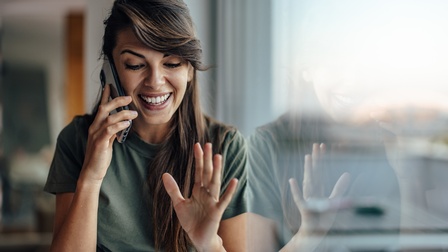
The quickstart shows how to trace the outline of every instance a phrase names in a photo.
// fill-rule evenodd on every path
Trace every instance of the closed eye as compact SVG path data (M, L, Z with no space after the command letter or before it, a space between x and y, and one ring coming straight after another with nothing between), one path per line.
M165 63L164 65L169 68L176 68L180 66L181 66L182 63Z
M127 70L128 69L133 70L137 70L141 69L144 65L143 64L135 65L125 64Z

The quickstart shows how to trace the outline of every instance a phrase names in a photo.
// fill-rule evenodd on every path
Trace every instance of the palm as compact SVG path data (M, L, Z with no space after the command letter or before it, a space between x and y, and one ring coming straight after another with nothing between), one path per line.
M183 228L189 235L192 240L205 238L208 233L215 233L217 232L223 211L218 205L219 202L212 197L211 196L204 187L195 186L192 196L189 198L181 201L174 206L178 218Z
M196 144L194 148L196 169L195 176L195 182L191 197L186 199L182 195L174 179L168 174L163 175L164 186L173 202L174 208L182 228L186 231L193 244L198 248L207 248L212 245L210 243L216 239L219 226L223 213L230 201L236 188L237 180L233 179L226 191L220 198L222 159L220 155L212 156L211 144L206 144L203 153L200 145Z
M325 153L325 144L320 145L314 144L313 147L312 155L305 155L303 187L303 195L294 179L290 181L291 191L296 205L300 211L302 221L300 229L307 232L317 230L324 233L330 228L334 220L335 214L330 212L322 212L316 216L316 212L324 211L321 209L310 209L311 203L325 203L335 198L340 197L344 194L348 187L350 177L348 173L343 174L336 183L330 196L323 195L323 183L320 182L323 175L322 165L319 163L322 157Z

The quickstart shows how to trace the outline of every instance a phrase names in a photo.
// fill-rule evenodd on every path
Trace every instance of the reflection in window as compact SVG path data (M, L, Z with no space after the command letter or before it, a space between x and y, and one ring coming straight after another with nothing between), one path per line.
M250 193L249 198L251 209L258 217L249 224L273 227L270 231L259 228L251 229L250 236L271 237L251 244L252 248L271 246L272 251L287 247L291 251L337 249L344 251L398 251L409 249L419 251L447 249L446 234L448 227L448 201L446 197L448 187L445 182L448 177L448 145L446 129L448 125L448 15L448 2L432 0L363 1L351 0L305 0L299 1L285 0L276 2L282 12L273 15L281 19L278 36L274 37L274 71L275 79L287 82L288 110L276 120L260 127L249 138ZM282 88L277 82L271 86ZM289 184L291 177L295 183Z

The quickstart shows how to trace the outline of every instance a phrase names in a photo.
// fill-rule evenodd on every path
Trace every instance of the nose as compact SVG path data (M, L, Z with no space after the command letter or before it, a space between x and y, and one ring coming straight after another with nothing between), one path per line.
M161 86L165 84L165 76L163 70L156 67L153 67L148 70L147 76L145 79L145 85L150 87L155 90L159 89Z

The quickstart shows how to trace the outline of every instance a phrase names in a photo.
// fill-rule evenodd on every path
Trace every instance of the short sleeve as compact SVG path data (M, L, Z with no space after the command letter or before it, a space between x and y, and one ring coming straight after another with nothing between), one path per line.
M247 182L247 172L246 168L247 160L247 148L245 139L239 131L235 130L228 133L224 139L222 153L224 165L223 174L223 180L221 188L221 192L222 194L232 178L238 178L238 186L231 202L223 214L223 219L227 219L238 215L247 212L246 194Z
M248 205L249 211L274 220L281 221L282 208L281 197L276 170L278 169L277 164L276 148L275 141L269 133L261 128L259 128L249 137L248 144L248 176L249 174Z
M75 192L77 181L83 164L85 153L85 148L87 137L88 126L84 117L76 117L73 121L62 130L58 136L54 156L50 168L46 183L44 187L44 191L54 194L68 192Z

